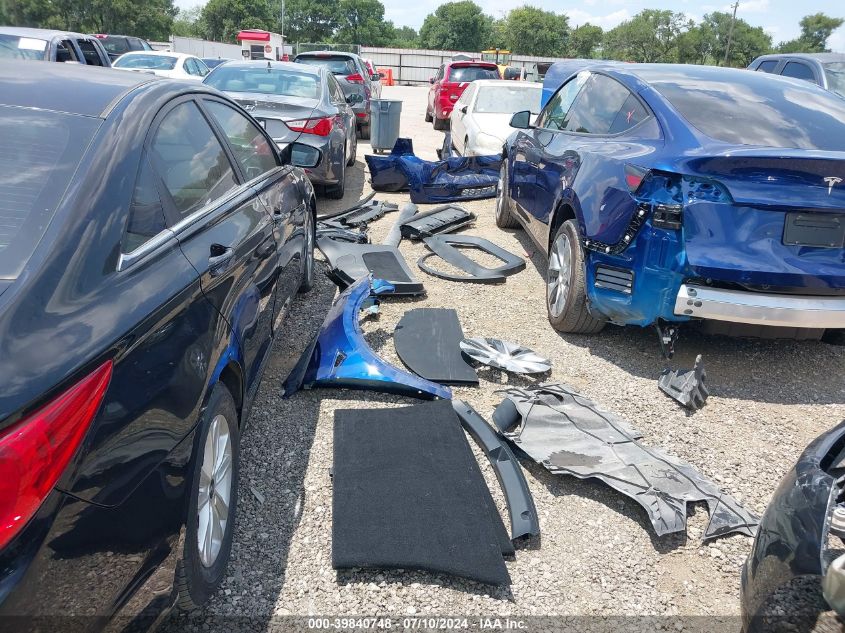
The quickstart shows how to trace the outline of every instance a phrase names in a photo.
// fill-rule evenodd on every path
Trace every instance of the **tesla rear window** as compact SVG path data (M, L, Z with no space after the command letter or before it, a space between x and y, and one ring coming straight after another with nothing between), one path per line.
M669 101L687 121L711 138L732 144L831 151L842 151L845 146L845 100L806 82L782 79L769 74L701 67L679 67L675 69L636 70L636 74L649 83Z
M247 68L233 65L219 67L203 82L223 91L256 93L316 99L320 98L320 79L317 75L263 67L251 67Z
M345 57L319 56L300 56L295 59L296 62L313 66L325 67L331 73L337 75L347 75L354 74L359 72L353 59Z
M500 77L497 69L487 67L473 66L462 66L456 67L454 66L450 69L447 81L456 83L465 82L470 82L483 79L499 79Z
M15 279L44 233L84 152L99 124L99 119L51 112L0 106L0 215L0 279Z
M143 54L128 54L115 61L113 66L119 68L141 69L164 70L170 70L174 69L177 61L177 57Z

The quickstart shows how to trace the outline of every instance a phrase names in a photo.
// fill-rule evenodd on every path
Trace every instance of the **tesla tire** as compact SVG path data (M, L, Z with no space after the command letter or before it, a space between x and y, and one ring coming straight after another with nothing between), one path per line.
M559 228L555 235L549 250L546 300L549 320L555 330L568 333L587 334L597 333L603 329L605 322L595 318L589 313L585 288L585 269L578 228L576 220L567 220Z
M520 224L516 217L512 214L512 201L508 192L508 160L506 155L502 161L497 191L497 195L495 211L495 220L498 227L503 229L512 228L519 228Z
M207 602L225 575L232 544L237 506L239 463L239 431L238 416L234 400L228 389L221 383L216 383L199 422L196 438L183 553L176 570L177 604L181 609L191 611Z

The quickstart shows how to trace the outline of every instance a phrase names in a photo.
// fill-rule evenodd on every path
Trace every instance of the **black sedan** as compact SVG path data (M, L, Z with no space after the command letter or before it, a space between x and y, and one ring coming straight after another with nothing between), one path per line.
M303 149L307 154L304 159L316 165L312 168L306 168L306 173L313 183L323 186L327 197L339 199L344 196L346 167L355 164L357 150L356 119L352 106L363 98L357 94L345 96L334 76L324 68L292 63L263 61L228 62L218 67L203 80L206 84L223 91L250 112L265 128L281 149L295 141L308 146Z
M240 435L275 336L297 290L307 290L312 284L315 204L312 187L301 170L288 165L264 130L232 101L205 86L158 79L148 75L35 62L22 74L20 64L0 62L0 345L0 616L73 615L129 618L145 609L202 604L225 575L236 515Z

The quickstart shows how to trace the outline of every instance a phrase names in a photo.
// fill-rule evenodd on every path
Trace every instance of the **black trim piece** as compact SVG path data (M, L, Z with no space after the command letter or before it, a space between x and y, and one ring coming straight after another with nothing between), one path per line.
M425 287L414 275L397 248L393 246L349 243L319 236L315 243L326 258L331 268L328 276L343 290L359 279L371 275L375 278L384 280L396 288L391 295L425 295Z
M489 284L504 283L505 277L523 271L526 265L524 259L483 238L463 235L440 235L424 238L425 245L432 252L422 256L417 262L419 268L428 274L447 280ZM495 257L503 262L501 266L488 268L477 263L465 255L456 247L475 248ZM468 273L468 277L439 271L427 265L427 260L435 254L451 265Z
M622 238L614 244L610 244L590 239L584 239L583 245L586 249L607 254L617 254L623 251L633 242L634 238L642 226L645 222L647 214L650 209L650 205L643 203L639 203Z
M632 270L600 264L596 266L594 287L612 290L626 294L632 294L634 275Z
M402 239L401 227L403 223L407 221L416 215L418 209L417 205L408 202L402 209L393 226L387 236L383 241L383 244L389 246L398 247Z
M467 361L460 348L460 342L465 338L456 310L448 308L417 308L405 312L394 330L394 344L397 354L406 367L418 375L430 381L442 384L467 385L478 385L478 378L474 369Z
M496 434L486 421L466 402L459 400L453 400L453 406L463 427L483 450L495 472L506 499L511 523L511 540L540 536L540 527L535 504L523 472L512 451Z
M475 215L462 207L452 204L447 204L417 215L401 224L400 229L402 237L414 240L420 240L441 233L451 232L471 224L477 219Z

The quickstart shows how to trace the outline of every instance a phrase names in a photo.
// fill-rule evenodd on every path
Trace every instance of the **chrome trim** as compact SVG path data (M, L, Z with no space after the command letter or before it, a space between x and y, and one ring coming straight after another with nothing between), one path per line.
M682 284L677 296L674 309L675 315L740 323L797 328L845 328L845 297L780 295L714 288Z
M118 272L125 270L150 254L162 248L172 240L176 239L175 234L169 229L165 229L151 238L129 253L121 253L118 259L117 268Z

